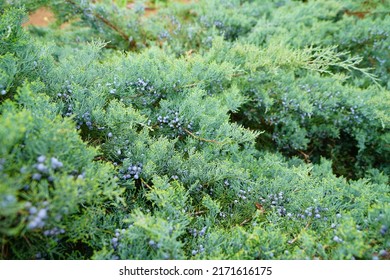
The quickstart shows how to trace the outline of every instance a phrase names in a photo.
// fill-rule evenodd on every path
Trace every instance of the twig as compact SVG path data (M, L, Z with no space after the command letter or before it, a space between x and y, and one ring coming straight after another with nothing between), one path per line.
M310 220L306 225L304 229L293 239L287 242L290 244L292 244L298 240L301 235L301 234L303 230L307 230L310 225Z
M131 49L134 49L136 47L136 43L134 40L130 40L130 37L121 30L120 28L113 24L111 22L100 15L96 13L93 13L94 16L100 20L109 27L118 33L125 41L129 42L130 45L129 45Z
M222 142L219 142L215 140L206 139L195 135L191 132L185 128L183 128L184 131L193 137L202 141L214 143L218 144L222 144Z
M32 247L32 245L26 236L23 235L23 237L29 246L31 249Z
M196 86L200 83L191 83L193 84L188 84L181 87L183 88L191 88Z
M240 223L240 226L242 226L250 221L252 219L245 219L244 221Z
M99 155L95 156L93 160L96 161L102 160L103 161L107 161L107 159L103 156L105 155Z
M233 77L238 77L243 76L247 73L243 72L238 72L231 75Z
M141 182L148 188L151 190L152 190L152 187L150 186L141 178Z
M310 163L310 158L309 160L310 155L307 154L300 150L297 151L304 156L304 159L306 163Z
M193 213L190 213L191 216L193 216L205 213L207 211L201 210Z
M3 234L2 239L1 254L2 257L5 258L6 258L6 244L5 237Z
M99 14L95 12L92 12L92 15L96 18L102 22L107 26L119 34L125 41L129 42L129 45L130 49L135 49L136 45L136 43L134 40L130 40L130 37L122 30L117 26L115 25L110 21ZM67 2L79 9L82 10L82 9L78 4L71 0L66 0L66 2Z

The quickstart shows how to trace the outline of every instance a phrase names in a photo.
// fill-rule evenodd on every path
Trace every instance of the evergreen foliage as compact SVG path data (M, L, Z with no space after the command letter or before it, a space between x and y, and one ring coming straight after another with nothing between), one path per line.
M0 215L1 259L386 259L390 258L390 136L389 35L390 5L385 1L320 0L314 1L268 1L215 0L181 4L169 0L159 6L156 14L145 14L145 2L137 2L128 7L126 1L43 0L34 1L7 0L0 2ZM28 14L40 7L46 7L55 14L56 22L47 27L22 27Z

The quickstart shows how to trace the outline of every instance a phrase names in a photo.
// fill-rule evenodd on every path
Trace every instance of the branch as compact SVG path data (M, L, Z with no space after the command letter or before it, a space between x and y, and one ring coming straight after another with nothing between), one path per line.
M199 84L201 83L200 82L189 84L182 86L182 88L192 88L198 85Z
M201 214L206 213L206 211L202 210L192 213L189 213L190 216L193 216Z
M110 21L99 14L92 11L92 15L103 23L110 28L119 34L125 41L129 42L129 45L130 49L135 49L136 47L136 42L130 38L126 33L117 26L115 25ZM67 2L79 9L82 10L82 7L81 7L76 3L72 0L66 0L66 2Z
M129 42L130 43L130 47L133 48L136 46L135 41L129 39L131 38L126 34L118 27L105 18L100 15L96 13L93 13L93 15L109 27L118 33L124 40Z
M152 187L149 185L141 178L141 182L148 188L151 190L152 190Z
M185 128L183 128L184 131L193 137L202 141L214 143L219 144L224 144L221 142L219 142L215 140L211 140L200 137L195 135L191 132Z
M250 221L252 219L245 219L244 221L240 223L240 226L242 226Z
M311 162L310 159L310 154L307 154L300 150L297 150L299 153L303 155L304 159L304 160L306 163L310 163Z
M303 230L307 230L310 225L310 220L306 225L304 229L293 239L287 242L290 244L292 244L298 240L301 235L301 234Z

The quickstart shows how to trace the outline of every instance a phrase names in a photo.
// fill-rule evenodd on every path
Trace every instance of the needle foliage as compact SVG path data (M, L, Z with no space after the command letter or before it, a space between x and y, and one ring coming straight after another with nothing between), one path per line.
M180 4L173 1L156 1L154 14L143 0L128 5L125 1L46 0L34 1L0 0L0 247L2 259L390 259L390 83L390 7L387 1L318 0L314 1L268 1L214 0ZM53 12L56 20L47 27L24 26L29 14L42 6Z

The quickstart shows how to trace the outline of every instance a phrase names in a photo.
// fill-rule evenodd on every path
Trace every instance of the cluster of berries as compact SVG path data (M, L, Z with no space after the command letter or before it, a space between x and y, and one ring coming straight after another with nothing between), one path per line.
M250 188L246 190L241 189L239 190L237 195L238 197L239 198L243 200L246 200L251 193L251 189ZM238 200L233 201L236 203L238 203Z
M204 248L202 244L201 244L197 247L200 249L195 249L191 251L193 252L191 252L193 256L197 255L198 253L202 253L204 252Z
M65 230L63 229L57 228L59 227L55 227L49 230L46 230L42 233L46 236L57 236L61 234L64 234L65 232Z
M52 170L57 170L63 167L63 163L58 160L57 158L53 157L49 160L51 161L47 163L46 156L42 155L37 158L37 162L34 166L37 171L32 175L32 179L37 181L41 181L42 177L47 176L47 177L49 181L53 181L53 179L49 174L49 168L51 167Z
M204 227L200 230L198 232L198 230L194 228L195 229L190 229L188 230L190 234L194 237L198 237L197 236L201 237L205 235L207 228L207 226Z
M125 233L126 230L124 229L116 229L115 232L115 238L114 236L111 240L111 243L113 247L113 248L115 251L118 247L121 236Z
M278 194L271 194L266 197L268 198L260 198L261 203L265 206L267 206L272 209L276 210L277 214L282 217L286 217L290 219L301 219L301 220L314 218L315 219L322 219L327 222L328 218L326 215L329 209L325 207L318 206L318 205L314 206L310 206L306 208L303 212L294 212L296 213L288 212L285 206L288 202L289 204L289 199L286 199L283 192L279 192Z
M157 121L159 125L160 128L168 127L172 132L171 137L174 138L186 135L186 130L191 131L193 128L193 123L188 121L179 114L179 112L173 110L169 110L168 114L164 116L160 115L157 117Z
M68 103L66 114L65 112L64 116L68 117L72 115L73 113L73 105L71 104L69 104L71 100L71 95L73 94L73 90L72 86L68 80L66 81L64 86L62 86L62 92L57 93L57 97L61 98L67 105Z
M27 226L27 228L31 230L43 228L48 217L48 202L46 201L42 203L42 208L38 208L35 206L33 206L31 202L27 202L24 207L28 210L29 214L28 220L29 222Z
M160 32L158 36L159 40L167 40L171 39L171 36L169 32L165 30L161 32Z
M140 174L142 171L142 167L143 167L142 163L136 163L135 165L131 164L129 166L127 169L123 169L119 172L123 174L122 177L124 180L131 179L138 179L140 178Z
M273 209L276 210L279 216L290 216L291 214L292 213L288 213L284 205L290 201L284 197L284 192L280 192L276 194L269 194L266 199L261 197L260 200L263 205Z
M156 242L155 241L151 239L148 243L148 245L154 249L158 249L161 248L162 245L160 244L162 243Z
M328 218L325 214L327 211L328 213L328 208L324 208L320 206L311 206L307 208L306 208L303 213L298 213L296 216L301 219L311 218L312 217L316 219L321 219L322 217L325 221L329 219Z
M69 81L64 82L67 83L62 87L63 89L63 91L57 94L58 97L63 99L64 101L68 102L70 99L70 97L73 92L72 86L69 82Z
M78 118L77 125L77 129L80 129L83 124L84 124L89 128L87 129L92 130L93 128L91 117L91 114L87 111L80 117L82 118Z
M115 94L117 93L117 90L120 86L121 85L119 81L118 83L118 79L115 75L113 83L106 83L106 87L109 88L109 93L114 95Z
M128 82L126 83L127 87L132 88L136 93L136 94L141 96L142 100L142 104L145 106L149 104L153 104L157 102L162 98L164 97L153 85L150 81L146 79L139 78L134 82Z

